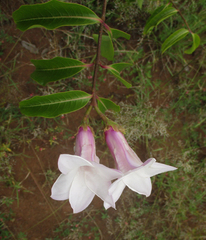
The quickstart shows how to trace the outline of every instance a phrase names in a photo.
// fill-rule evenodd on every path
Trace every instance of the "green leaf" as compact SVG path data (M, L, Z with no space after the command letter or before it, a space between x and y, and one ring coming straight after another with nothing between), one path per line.
M102 35L101 48L101 56L105 57L107 60L112 61L114 56L114 50L112 41L110 36L108 35ZM98 43L98 36L97 34L93 34L93 37L96 43Z
M192 47L184 51L184 53L188 54L192 54L200 44L200 38L197 34L193 33L192 34L193 42Z
M156 26L161 22L167 18L175 14L178 11L175 8L171 7L166 7L165 9L164 7L162 11L162 8L158 9L157 13L156 10L153 15L148 20L145 26L144 31L143 33L146 34L155 26Z
M70 113L78 110L82 108L88 103L92 96L92 95L89 94L85 92L77 90L78 91L72 91L53 94L45 96L36 96L28 100L21 101L20 104L20 111L24 114L28 116L37 117L41 117L52 118L62 114Z
M108 99L103 98L99 98L98 100L97 98L98 106L99 108L102 113L105 113L106 110L114 110L112 111L118 112L120 111L120 107L110 100Z
M142 9L142 5L144 0L137 0L138 7L141 9Z
M120 30L111 28L110 29L112 33L112 37L116 39L120 37L122 37L128 40L130 39L131 35L124 32Z
M63 26L70 26L85 25L99 23L100 19L93 11L86 7L78 4L72 3L68 3L60 2L56 0L53 0L46 3L41 4L29 5L23 5L17 10L13 13L13 17L18 29L24 31L31 28L38 27L43 27L47 29L54 29Z
M130 63L126 63L122 62L124 63L116 63L108 66L114 68L116 71L121 72L124 68L134 65Z
M132 85L122 78L120 77L120 73L124 68L128 66L132 66L132 64L128 63L115 63L117 64L113 64L106 67L107 70L111 73L121 82L128 88L132 87Z
M162 45L161 50L163 54L168 48L169 48L177 42L179 41L186 36L189 32L187 29L180 29L176 31L166 39Z
M149 22L152 18L163 10L167 8L168 7L170 7L168 5L164 6L164 5L157 8L153 11L151 15L148 19L147 22Z
M70 77L76 74L89 65L83 63L80 61L72 59L59 57L57 57L49 60L31 60L31 62L35 65L36 69L31 75L31 78L38 82L39 84L44 85L49 82L51 82Z

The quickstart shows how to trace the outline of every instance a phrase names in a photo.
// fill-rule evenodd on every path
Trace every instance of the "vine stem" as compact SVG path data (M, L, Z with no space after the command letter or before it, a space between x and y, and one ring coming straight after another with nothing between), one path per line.
M104 25L106 28L105 20L106 10L107 0L104 0L103 6L102 15L100 22L100 28L99 32L97 48L95 64L94 68L94 72L92 84L92 100L90 105L86 112L85 117L84 115L83 124L86 126L88 124L88 120L92 107L94 107L97 113L98 113L105 123L108 123L109 119L99 110L97 103L97 98L98 98L96 94L96 84L98 72L98 69L100 64L101 46L101 45L103 30Z
M103 7L101 21L102 19L100 26L98 41L97 51L95 64L94 71L93 79L92 88L93 95L92 104L94 107L97 106L96 93L96 84L98 72L99 63L100 59L101 49L101 43L103 30L105 19L106 10L107 0L104 0L104 2Z
M186 20L179 9L177 7L172 0L170 0L170 1L174 7L178 12L183 20L188 29L191 34L192 34L192 32Z
M92 109L92 105L89 105L89 108L87 110L83 119L83 123L85 126L88 125L88 120L90 113Z

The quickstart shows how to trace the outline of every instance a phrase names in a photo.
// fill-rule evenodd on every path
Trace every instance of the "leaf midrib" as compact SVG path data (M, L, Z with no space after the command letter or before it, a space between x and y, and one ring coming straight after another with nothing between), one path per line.
M39 71L37 72L42 71L50 71L54 70L52 71L59 70L68 69L73 68L77 68L86 67L86 65L77 65L75 66L69 66L57 68L49 69L45 69L36 67L36 71Z
M55 16L51 17L44 17L30 18L19 20L17 20L18 24L19 22L23 22L35 20L42 20L47 19L45 20L51 19L66 18L66 19L69 18L85 19L94 20L98 22L99 18L88 17L78 16Z
M72 99L70 99L65 101L55 102L42 104L34 105L25 106L21 106L21 108L28 108L39 107L47 105L52 105L61 103L65 102L63 103L74 101L81 100L89 98L91 98L91 95L83 97L80 98Z

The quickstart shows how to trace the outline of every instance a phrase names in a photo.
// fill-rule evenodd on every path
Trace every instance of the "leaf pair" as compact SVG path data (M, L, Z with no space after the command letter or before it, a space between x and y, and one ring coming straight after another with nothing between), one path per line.
M31 62L35 65L36 69L31 75L32 78L39 83L39 84L44 85L49 82L51 82L70 77L76 74L86 67L91 66L88 64L84 64L83 62L73 59L58 57L48 60L31 60ZM120 73L125 67L133 65L129 63L116 63L118 64L113 64L109 66L106 66L106 69L128 88L132 87L132 85L120 77Z
M162 45L161 50L163 54L168 48L169 48L179 41L185 37L186 37L189 32L189 30L183 28L176 31L166 39L164 43ZM200 44L200 38L197 34L193 33L191 33L193 41L193 42L192 46L188 49L183 52L187 54L192 54Z
M167 6L162 6L156 9L147 22L144 29L144 34L146 34L150 31L156 26L164 20L172 16L176 13L177 13L177 10L169 5L165 5ZM183 28L176 31L167 38L162 45L161 50L162 54L163 53L169 48L179 41L185 37L186 37L189 32L189 30ZM191 33L192 35L193 42L192 47L185 51L186 54L192 54L200 44L200 39L198 35L194 33Z
M130 35L122 31L116 29L110 28L111 31L112 32L107 35L103 35L102 37L101 46L101 56L105 57L108 60L113 60L114 56L114 50L112 40L112 38L116 39L120 37L122 37L128 40L130 39ZM132 87L132 85L125 80L120 76L120 73L125 67L133 65L129 63L116 63L118 64L114 64L107 66L104 67L121 82L128 88ZM98 42L98 36L97 34L93 34L93 37L96 43Z
M92 97L93 96L85 92L79 90L75 90L73 91L65 92L53 94L45 96L36 96L28 100L27 100L20 102L20 108L22 113L28 116L35 117L42 117L51 118L64 114L70 113L78 110L86 106ZM98 101L98 106L101 112L105 113L106 110L110 109L116 112L120 111L120 107L111 101L111 100L103 98L99 98Z

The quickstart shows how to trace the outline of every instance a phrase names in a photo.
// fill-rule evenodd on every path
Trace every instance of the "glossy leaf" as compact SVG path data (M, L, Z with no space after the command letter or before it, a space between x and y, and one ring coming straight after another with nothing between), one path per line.
M175 8L171 7L166 7L165 9L164 7L162 11L162 8L158 9L158 11L153 13L152 17L149 18L145 26L144 31L143 33L146 34L154 27L158 25L161 22L167 18L175 14L178 11Z
M192 32L193 43L191 48L187 49L184 53L188 54L192 54L200 44L200 38L197 34L193 33Z
M86 7L78 4L72 3L66 3L55 0L53 0L46 3L41 4L29 5L23 5L17 10L13 13L13 17L18 29L24 31L31 28L38 27L43 27L47 29L54 29L63 26L73 26L93 24L97 23L101 20L99 18L93 11Z
M98 106L99 108L102 113L105 113L106 110L114 110L112 111L118 112L120 111L120 107L110 100L108 99L103 98L99 98L98 100L97 98Z
M110 36L108 35L102 35L101 48L101 56L105 57L107 60L112 61L114 57L114 50L112 41ZM93 34L93 37L96 43L98 43L98 36L97 34Z
M132 66L132 64L128 63L115 63L117 64L113 64L106 67L107 70L111 73L121 82L128 88L132 87L132 85L122 78L121 79L120 73L125 67Z
M82 108L88 103L92 96L89 94L85 92L76 90L78 91L72 91L53 94L45 96L36 96L28 100L23 100L25 101L20 102L20 109L22 113L28 116L37 117L43 117L50 118L55 117L59 115L73 112L78 110Z
M49 82L51 82L70 77L76 74L88 66L82 62L74 59L65 58L59 57L58 57L48 60L31 60L31 62L35 65L36 69L31 75L31 78L38 82L39 84L44 85Z
M116 39L120 37L122 37L128 40L130 39L131 35L124 32L120 30L112 28L110 28L110 29L112 33L112 37Z
M168 37L162 45L161 50L163 54L168 48L169 48L177 42L184 38L189 32L187 29L180 29L178 30Z

